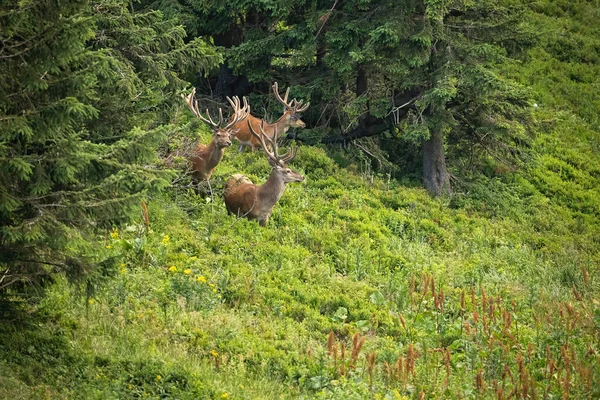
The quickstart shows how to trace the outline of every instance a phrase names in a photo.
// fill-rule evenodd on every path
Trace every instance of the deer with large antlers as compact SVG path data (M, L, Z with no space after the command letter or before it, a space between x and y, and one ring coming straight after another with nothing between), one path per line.
M291 128L303 128L307 125L301 119L300 113L306 111L310 104L303 105L303 101L298 101L294 98L288 102L289 88L287 88L283 99L279 93L277 81L272 86L275 97L284 107L284 113L275 123L267 123L263 120L248 114L247 120L238 121L233 127L238 130L234 137L240 142L239 152L243 151L245 147L250 147L253 151L261 146L260 142L252 132L251 128L257 133L261 124L264 124L264 132L267 137L271 139L274 137L276 131L280 133L286 133Z
M280 199L288 182L302 182L305 178L297 172L288 168L286 164L293 160L297 153L297 148L292 147L289 152L282 156L278 155L277 134L277 126L274 130L274 134L272 138L266 134L264 129L265 123L259 125L260 131L258 135L248 120L249 130L262 147L272 170L266 182L262 185L255 185L246 177L240 174L233 175L226 183L224 191L224 197L227 210L229 214L234 214L240 217L245 217L251 220L258 219L260 226L266 226L274 206ZM272 151L269 151L267 143L271 145Z
M188 158L191 164L192 174L192 179L197 182L208 180L223 157L224 149L232 145L231 137L236 133L235 124L249 116L250 108L244 97L244 105L241 106L239 98L235 95L233 99L226 97L235 112L227 125L223 126L223 113L221 108L219 108L219 119L217 123L212 119L207 108L206 113L206 118L201 114L198 108L198 104L194 97L196 88L195 87L188 96L182 95L186 103L194 115L210 126L213 133L213 138L209 145L199 144Z

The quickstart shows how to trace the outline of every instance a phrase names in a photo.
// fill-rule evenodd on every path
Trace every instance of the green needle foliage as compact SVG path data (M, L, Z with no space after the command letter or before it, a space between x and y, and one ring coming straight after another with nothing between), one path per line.
M236 1L226 2L156 2L152 5L185 21L190 32L213 35L216 44L227 48L226 57L215 86L218 94L246 94L242 81L246 80L265 93L274 80L291 85L291 96L311 101L311 108L304 114L309 127L296 135L306 143L346 144L364 137L376 136L379 140L370 142L370 154L381 154L375 158L401 165L411 158L410 168L421 174L426 188L436 196L450 191L449 170L455 175L465 177L489 162L517 165L522 161L530 143L527 127L531 108L530 93L503 72L503 65L515 62L535 41L532 26L525 17L528 8L523 4L511 1L365 0L304 2L268 0L259 2ZM415 147L420 150L422 161L414 160ZM275 119L280 106L271 107Z
M20 282L39 283L52 271L79 272L102 258L68 245L79 235L81 228L106 228L127 220L138 209L140 200L147 192L160 189L168 183L167 176L152 166L158 144L169 130L170 103L177 100L176 94L186 83L179 78L180 73L196 72L217 66L221 58L210 45L198 38L184 44L185 30L171 21L164 21L159 11L131 12L126 1L76 1L4 2L0 8L0 181L0 269L2 276L1 289Z
M525 399L600 399L600 95L600 16L596 2L584 0L492 1L416 0L216 1L190 0L59 2L20 1L0 5L0 314L0 398L15 399ZM253 113L271 121L282 109L269 93L272 81L291 88L289 95L312 103L303 117L309 127L295 132L299 151L291 166L307 177L303 183L289 186L276 205L267 228L227 213L221 197L226 179L241 172L257 184L265 182L271 170L263 153L227 150L210 181L211 196L194 192L181 155L196 142L207 144L213 135L181 102L182 77L196 83L202 108L218 105L219 85L235 94L249 94ZM452 195L433 197L420 186L428 147L454 177ZM155 157L156 145L166 136L178 177L172 180ZM35 302L24 282L41 282L51 275L55 279ZM398 121L391 124L391 109L409 102L397 115ZM72 283L75 275L87 276L87 286ZM392 172L383 175L375 160ZM448 191L443 178L437 188Z

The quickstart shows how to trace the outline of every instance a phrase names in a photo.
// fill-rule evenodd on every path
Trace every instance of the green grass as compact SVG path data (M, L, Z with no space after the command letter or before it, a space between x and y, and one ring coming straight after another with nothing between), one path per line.
M590 383L600 379L597 355L600 308L594 299L598 292L598 228L593 219L594 197L586 208L561 204L572 200L567 194L547 193L535 172L553 165L540 162L527 181L525 173L504 177L480 192L445 200L431 198L422 190L365 178L336 166L321 149L303 148L293 165L308 176L305 184L289 185L266 228L228 215L218 194L214 203L178 189L149 200L150 230L138 223L107 234L98 251L107 251L119 259L90 297L61 278L48 291L37 310L36 325L26 330L5 325L2 346L5 372L2 385L8 396L60 398L223 398L348 398L417 396L494 397L500 387L506 397L512 390L540 397L545 391L557 398L564 392L567 371L571 396L596 397L598 388ZM214 180L215 192L228 173L245 169L263 182L269 169L259 153L229 154ZM414 373L397 375L398 358L406 365L411 346L415 350ZM366 339L354 363L350 366L353 336L357 333ZM328 333L334 332L337 361L328 345ZM345 366L341 368L341 343L346 347ZM371 373L366 355L376 354ZM551 362L557 366L552 379L548 377ZM512 379L503 368L509 365Z
M120 399L151 398L330 399L375 398L600 398L600 223L600 134L597 110L600 71L592 49L598 47L595 9L585 2L559 2L540 6L534 16L544 40L520 66L506 66L510 73L533 90L537 103L531 158L519 171L483 177L467 186L468 192L433 200L424 190L362 172L355 165L339 166L321 149L303 146L292 166L308 177L305 183L289 185L266 227L227 215L219 192L229 174L243 172L256 182L264 182L270 169L262 154L227 152L212 181L214 203L185 189L185 178L177 188L148 200L150 228L142 221L107 232L96 243L98 253L114 257L114 265L94 274L92 287L59 278L36 303L15 295L16 302L0 306L0 399L61 398ZM73 241L73 247L94 243L93 237ZM564 29L569 35L551 35Z

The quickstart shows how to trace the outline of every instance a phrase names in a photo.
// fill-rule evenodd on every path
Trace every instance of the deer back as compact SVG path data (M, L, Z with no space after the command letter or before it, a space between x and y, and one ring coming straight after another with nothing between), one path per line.
M289 87L286 91L284 98L281 97L278 91L278 85L276 81L272 87L276 99L284 106L282 115L275 123L269 123L259 118L250 115L244 120L239 121L234 127L237 130L235 134L236 139L244 146L251 146L253 151L260 147L260 141L251 133L250 125L255 132L259 132L259 126L262 125L265 133L271 140L277 131L280 134L287 132L291 128L303 128L307 125L301 119L300 113L304 111L309 107L310 102L303 106L303 102L295 99L288 101Z
M275 127L273 138L269 138L264 131L264 122L259 126L260 134L255 132L250 122L248 121L249 129L259 142L272 168L270 175L266 182L259 186L255 185L247 178L242 175L234 175L227 182L224 193L227 211L238 216L253 219L258 219L261 225L265 226L272 212L274 205L278 202L284 191L287 183L294 182L300 182L304 180L303 176L287 167L286 163L292 160L296 155L297 151L293 148L283 156L279 155L277 141L277 131Z
M256 219L258 216L258 208L255 207L257 198L256 193L257 186L253 184L251 180L240 174L236 174L229 178L226 183L224 190L224 198L227 210L230 214L234 214L240 217L244 216L250 219Z

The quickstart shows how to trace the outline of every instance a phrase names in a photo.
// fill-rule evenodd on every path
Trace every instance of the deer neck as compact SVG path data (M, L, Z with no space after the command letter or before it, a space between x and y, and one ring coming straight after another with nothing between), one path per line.
M270 209L278 202L282 195L285 190L286 185L282 177L273 169L267 181L257 189L257 196L262 206L261 208L266 208Z
M216 165L220 162L222 158L224 153L223 149L218 147L215 139L207 146L206 157L205 155L206 165L206 169L211 170L216 167Z
M290 121L288 118L288 113L284 113L277 121L272 124L271 124L273 128L273 133L276 126L277 128L278 135L285 133L289 130L290 126Z

